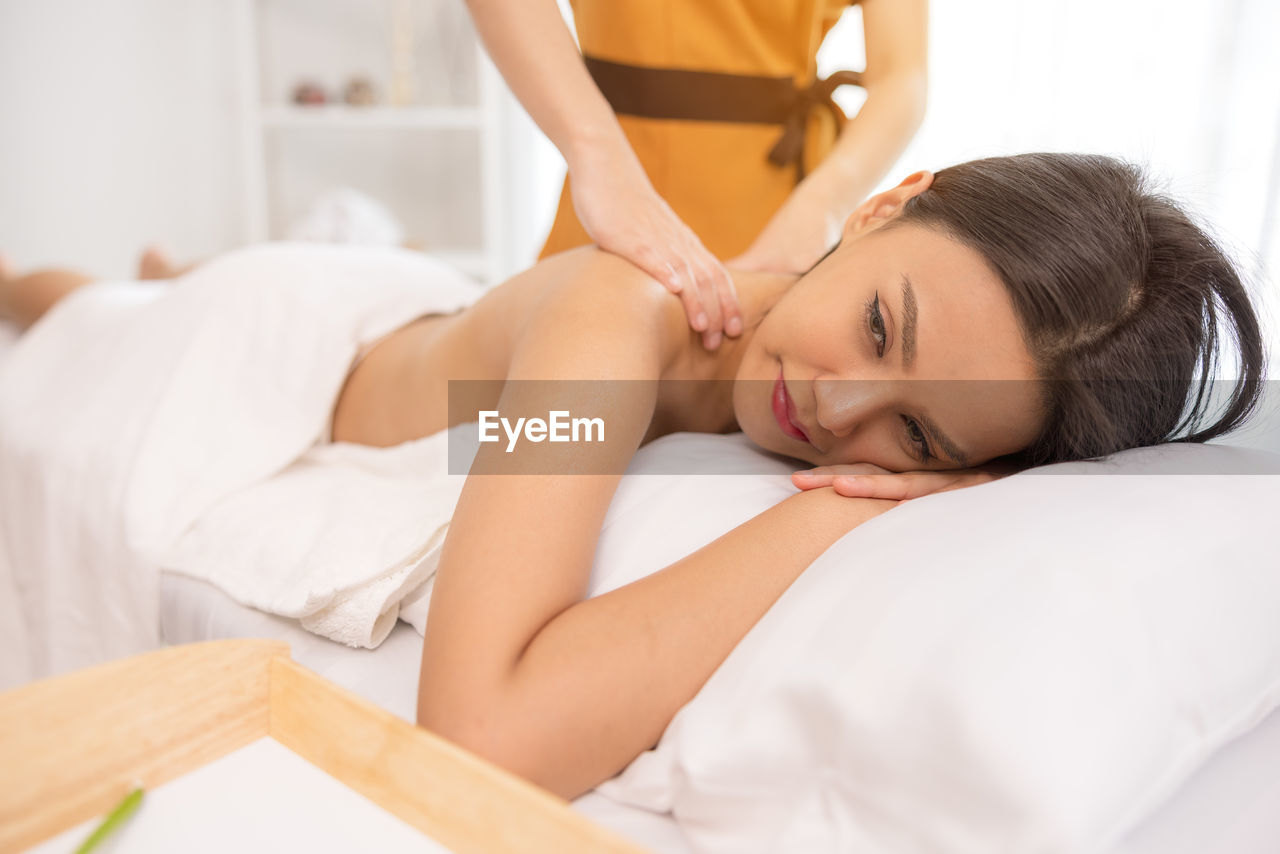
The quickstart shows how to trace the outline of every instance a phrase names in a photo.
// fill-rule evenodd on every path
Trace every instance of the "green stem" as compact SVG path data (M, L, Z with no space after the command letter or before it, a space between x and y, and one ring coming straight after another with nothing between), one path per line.
M121 824L131 816L142 802L144 790L140 787L132 790L111 812L77 850L75 854L86 854L94 849Z

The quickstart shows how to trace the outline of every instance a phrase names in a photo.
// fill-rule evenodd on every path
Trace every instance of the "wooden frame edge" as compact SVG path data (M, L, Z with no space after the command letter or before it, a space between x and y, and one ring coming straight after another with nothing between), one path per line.
M272 661L289 661L289 644L270 640L227 640L171 647L25 685L0 694L0 853L21 851L112 808L137 781L151 789L269 734Z
M548 852L552 854L647 854L647 850L599 826L572 810L567 802L431 733L407 722L356 695L332 685L289 659L276 659L271 666L270 735L286 747L458 854L490 854L495 851Z

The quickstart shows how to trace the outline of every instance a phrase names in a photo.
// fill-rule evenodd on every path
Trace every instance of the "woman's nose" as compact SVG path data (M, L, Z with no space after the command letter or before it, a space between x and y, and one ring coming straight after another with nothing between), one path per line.
M816 420L823 429L840 438L850 435L873 414L883 407L891 393L890 383L882 380L861 380L830 377L815 379Z

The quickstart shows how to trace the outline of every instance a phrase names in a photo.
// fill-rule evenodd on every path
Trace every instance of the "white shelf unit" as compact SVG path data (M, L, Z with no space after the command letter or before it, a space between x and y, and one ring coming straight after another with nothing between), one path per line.
M406 226L408 241L489 285L508 273L512 265L504 243L503 112L504 86L468 23L465 43L456 45L458 52L469 51L470 78L462 80L462 88L473 90L472 103L351 106L343 104L300 106L287 102L286 80L265 80L263 57L272 35L263 25L263 16L283 8L310 31L335 30L311 39L343 43L342 18L367 14L375 27L395 3L425 13L466 14L464 5L453 0L235 0L239 51L246 241L255 242L284 237L284 224L307 204L295 187L292 200L284 184L351 186L385 203ZM452 83L448 76L461 77L456 69L430 70L431 56L414 56L425 72ZM317 76L341 77L343 68L324 68L324 51L314 51ZM372 150L373 156L353 157L342 147ZM387 199L372 183L400 194L400 199ZM390 90L388 81L374 81L382 92ZM313 149L306 158L297 155L308 146Z
M262 126L269 128L309 128L330 127L377 128L482 129L484 116L480 108L462 107L351 107L343 105L306 106L278 106L265 108L262 115Z

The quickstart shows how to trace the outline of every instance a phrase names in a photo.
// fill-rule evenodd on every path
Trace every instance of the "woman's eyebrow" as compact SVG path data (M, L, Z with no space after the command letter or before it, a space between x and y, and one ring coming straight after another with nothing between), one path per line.
M927 414L921 413L915 416L919 422L948 457L961 468L968 468L970 464L968 455L958 448L956 444L938 428L937 424Z
M908 276L903 272L901 286L903 309L902 340L902 357L904 369L913 366L916 353L916 330L918 307L913 287ZM966 469L969 465L969 457L944 433L930 417L922 413L917 417L920 423L952 461Z
M901 350L904 369L912 367L915 358L916 340L917 304L913 287L907 275L903 273L901 282L903 307L902 346Z

